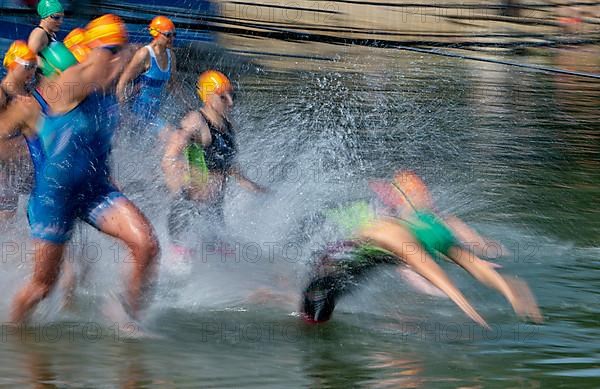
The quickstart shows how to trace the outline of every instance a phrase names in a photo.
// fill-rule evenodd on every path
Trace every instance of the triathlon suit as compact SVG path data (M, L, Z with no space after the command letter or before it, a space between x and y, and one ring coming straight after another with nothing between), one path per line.
M27 156L22 148L15 156L15 151L24 146L20 137L21 132L17 130L12 134L0 138L0 142L4 143L1 147L8 151L9 158L4 159L0 159L0 211L16 212L18 204L19 194L24 194L28 192L31 187L31 182L27 179L31 176L30 165L27 160ZM0 88L6 97L6 107L10 104L15 97L0 85Z
M237 147L235 137L231 123L225 119L225 127L222 131L218 130L206 116L200 111L208 126L212 141L210 145L203 148L200 139L193 139L184 152L190 167L205 177L211 172L219 172L226 176L235 163L237 152ZM169 234L173 243L184 245L185 240L184 234L188 233L189 226L193 223L200 228L199 233L205 237L215 233L215 229L224 226L223 205L224 190L222 190L217 199L207 203L187 200L185 196L181 196L173 202L168 218L168 224Z
M407 228L430 255L435 258L439 257L439 253L447 255L450 248L454 246L460 246L460 242L442 219L437 216L433 210L425 208L416 208L409 197L398 186L394 185L395 189L402 194L414 212L407 219L398 219L398 222Z
M110 177L109 157L113 132L117 125L117 101L113 94L94 93L88 96L76 107L70 111L59 115L48 114L44 120L37 138L28 142L34 156L35 182L29 201L28 214L32 237L60 244L66 242L71 236L75 221L79 218L97 228L103 212L111 207L116 200L125 196L112 184Z
M140 88L139 93L132 105L132 110L141 123L138 123L145 128L150 125L157 134L167 123L158 116L162 99L163 92L171 76L171 50L166 48L167 60L167 66L164 70L160 68L155 54L151 46L145 46L150 55L150 65L147 71L140 75L135 82Z
M312 263L309 281L302 294L302 313L305 320L312 323L326 321L330 319L338 299L342 296L350 292L357 286L359 281L380 264L399 264L394 254L366 242L348 241L341 241L327 247L319 254L316 260ZM410 219L397 219L397 222L407 227L419 242L434 258L439 257L438 253L447 254L448 248L460 244L449 229L431 210L415 210ZM349 230L354 232L366 225L376 217L367 202L358 202L348 207L329 213L329 217L348 234Z

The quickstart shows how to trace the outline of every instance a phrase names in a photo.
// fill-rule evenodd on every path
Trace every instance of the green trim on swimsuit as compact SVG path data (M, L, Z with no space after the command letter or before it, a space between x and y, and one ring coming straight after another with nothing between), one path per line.
M446 255L452 246L459 246L459 243L452 232L440 218L435 215L431 210L420 210L414 212L414 217L409 220L403 220L401 221L411 232L431 256L436 256L438 252Z
M200 172L206 174L208 173L208 168L205 161L204 150L201 146L196 143L192 143L186 147L184 151L185 156L190 166L191 167L196 169Z
M359 246L354 253L358 261L364 261L380 263L384 262L385 263L397 261L395 254L389 251L369 243L364 243Z
M325 213L326 217L340 228L340 229L346 236L351 235L372 222L375 218L375 213L371 208L368 202L364 201L357 201L348 206L342 207L336 209L328 210Z

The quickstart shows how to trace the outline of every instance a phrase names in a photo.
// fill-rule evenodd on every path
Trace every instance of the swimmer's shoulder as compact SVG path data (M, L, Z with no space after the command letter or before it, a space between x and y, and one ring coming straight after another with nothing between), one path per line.
M185 115L181 121L181 131L183 131L186 136L190 138L201 139L203 144L210 144L210 132L206 121L204 117L199 110L194 110L189 112Z

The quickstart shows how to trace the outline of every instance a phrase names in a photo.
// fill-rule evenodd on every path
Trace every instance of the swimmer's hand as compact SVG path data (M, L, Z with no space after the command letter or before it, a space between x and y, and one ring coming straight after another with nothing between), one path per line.
M494 259L510 255L511 253L504 245L494 240L485 238L478 233L457 217L449 215L443 219L452 230L456 237L460 240L464 247L479 257Z
M513 277L504 277L510 287L511 291L509 300L516 314L524 319L528 319L536 323L541 324L543 321L543 316L537 304L536 299L526 283L523 281Z
M244 175L241 171L239 165L235 165L229 170L229 175L233 176L236 180L240 186L249 191L256 193L262 193L266 194L271 192L269 189L253 181Z
M256 184L255 183L255 187L256 187L254 191L257 193L266 194L272 194L273 192L273 190L267 187Z

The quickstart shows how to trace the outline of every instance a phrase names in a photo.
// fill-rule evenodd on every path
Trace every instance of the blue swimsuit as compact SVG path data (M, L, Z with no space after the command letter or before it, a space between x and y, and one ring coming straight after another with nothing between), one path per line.
M27 140L35 168L35 183L30 198L28 210L28 216L32 237L57 243L63 243L69 240L76 219L80 218L97 228L103 211L113 205L115 200L124 196L110 181L109 157L113 132L117 125L117 103L114 96L96 93L89 96L71 111L58 115L46 114L37 138ZM40 102L43 111L45 102ZM35 98L43 101L39 95Z
M156 56L153 50L150 46L145 46L150 55L150 66L147 71L142 74L136 79L136 84L140 85L140 91L132 106L133 113L146 125L153 125L157 133L166 124L158 115L161 103L161 96L171 76L171 53L170 49L166 49L168 62L165 70L161 69L157 61Z

